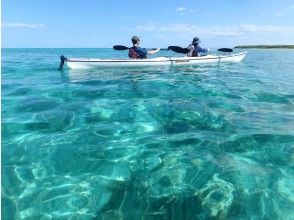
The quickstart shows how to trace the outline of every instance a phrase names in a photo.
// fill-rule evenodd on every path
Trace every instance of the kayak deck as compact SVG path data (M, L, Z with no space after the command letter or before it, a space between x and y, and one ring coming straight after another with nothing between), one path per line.
M82 69L96 67L130 67L135 66L133 67L148 66L165 66L170 65L174 66L189 65L193 65L205 63L233 62L239 62L243 60L247 53L243 52L244 53L240 53L225 55L209 55L197 57L161 57L142 59L102 59L80 58L66 58L65 62L69 68L74 69Z

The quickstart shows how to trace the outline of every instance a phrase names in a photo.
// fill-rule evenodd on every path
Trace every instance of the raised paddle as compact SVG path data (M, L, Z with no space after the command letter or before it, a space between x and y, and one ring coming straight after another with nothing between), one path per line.
M168 50L171 50L177 53L179 53L186 54L190 52L191 51L187 48L183 48L178 46L170 46L169 45Z
M218 50L218 51L223 52L233 52L233 49L227 48L221 48L219 49Z
M166 49L160 49L163 50L170 50L175 52L178 53L186 54L190 52L191 51L187 48L183 48L179 46L170 46ZM131 48L121 45L116 45L112 47L114 48L112 49L119 50L126 50ZM233 52L233 50L229 48L221 48L216 50L219 50L217 51L224 52Z
M117 50L127 50L131 48L121 45L116 45L112 47L114 48L112 49ZM153 48L150 50L155 50L158 48ZM162 50L169 50L167 49L159 49Z
M60 57L60 64L58 70L58 71L62 71L64 64L67 59L67 58L62 55Z
M190 50L186 48L184 48L177 46L170 46L166 49L160 49L163 50L171 50L177 53L180 53L185 54L189 52ZM127 50L131 48L121 45L116 45L112 47L114 48L112 49L117 50ZM152 50L154 50L153 48Z
M112 47L114 48L112 49L117 50L126 50L131 48L121 45L116 45Z
M185 54L190 52L191 51L187 48L183 48L178 46L169 46L168 49L178 53L181 53ZM217 51L224 52L233 52L233 50L229 48L221 48L216 50L219 50Z

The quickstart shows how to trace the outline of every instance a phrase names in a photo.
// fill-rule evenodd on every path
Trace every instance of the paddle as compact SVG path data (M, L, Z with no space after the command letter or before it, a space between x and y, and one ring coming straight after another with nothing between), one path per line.
M191 51L187 48L183 48L178 46L169 46L168 49L178 53L181 53L186 54L190 52ZM233 52L233 50L229 48L221 48L219 49L218 50L218 51L223 52Z
M170 46L169 45L168 50L171 50L177 53L179 53L186 54L190 52L191 51L187 48L183 48L178 46Z
M112 47L114 48L112 49L117 50L124 50L131 49L127 47L122 45L116 45Z
M186 48L184 48L177 46L170 46L166 49L160 49L163 50L171 50L178 53L182 53L185 54L189 52L190 50ZM116 45L112 47L114 48L112 49L117 50L127 50L131 48L121 45Z
M131 48L121 45L116 45L112 47L114 48L112 49L117 50L127 50ZM155 50L158 48L151 48L153 49L149 49L151 50ZM162 50L169 50L167 49L159 49Z
M191 51L187 48L183 48L179 46L170 46L166 49L160 49L163 50L171 50L177 53L179 53L186 54L190 52ZM131 48L121 45L116 45L112 47L114 48L112 49L119 50L126 50ZM218 51L223 52L233 52L233 50L229 48L221 48L219 49L218 50Z
M219 49L218 50L218 51L223 52L233 52L233 49L227 48L221 48Z
M64 64L67 59L67 58L62 55L60 57L60 64L58 70L58 71L62 71Z

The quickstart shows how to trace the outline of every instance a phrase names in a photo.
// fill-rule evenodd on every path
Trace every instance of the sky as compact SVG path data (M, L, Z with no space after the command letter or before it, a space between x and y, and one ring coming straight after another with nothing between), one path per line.
M195 35L201 39L201 46L210 48L231 47L238 45L267 44L294 44L294 0L184 0L180 1L170 0L139 0L135 1L125 0L121 1L117 0L9 0L2 0L1 42L3 48L61 48L104 48L119 44L129 46L132 35L138 35L141 39L141 47L164 47L171 45L188 46Z

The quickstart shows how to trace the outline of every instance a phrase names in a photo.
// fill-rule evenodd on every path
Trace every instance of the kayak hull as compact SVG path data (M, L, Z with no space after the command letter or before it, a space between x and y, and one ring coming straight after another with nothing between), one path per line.
M146 59L99 59L71 58L67 58L65 61L68 67L72 69L84 69L96 67L133 67L156 66L174 66L193 65L209 63L232 62L239 62L243 60L246 56L246 52L234 54L226 55L219 55L221 56L213 55L209 55L198 57L161 57Z

